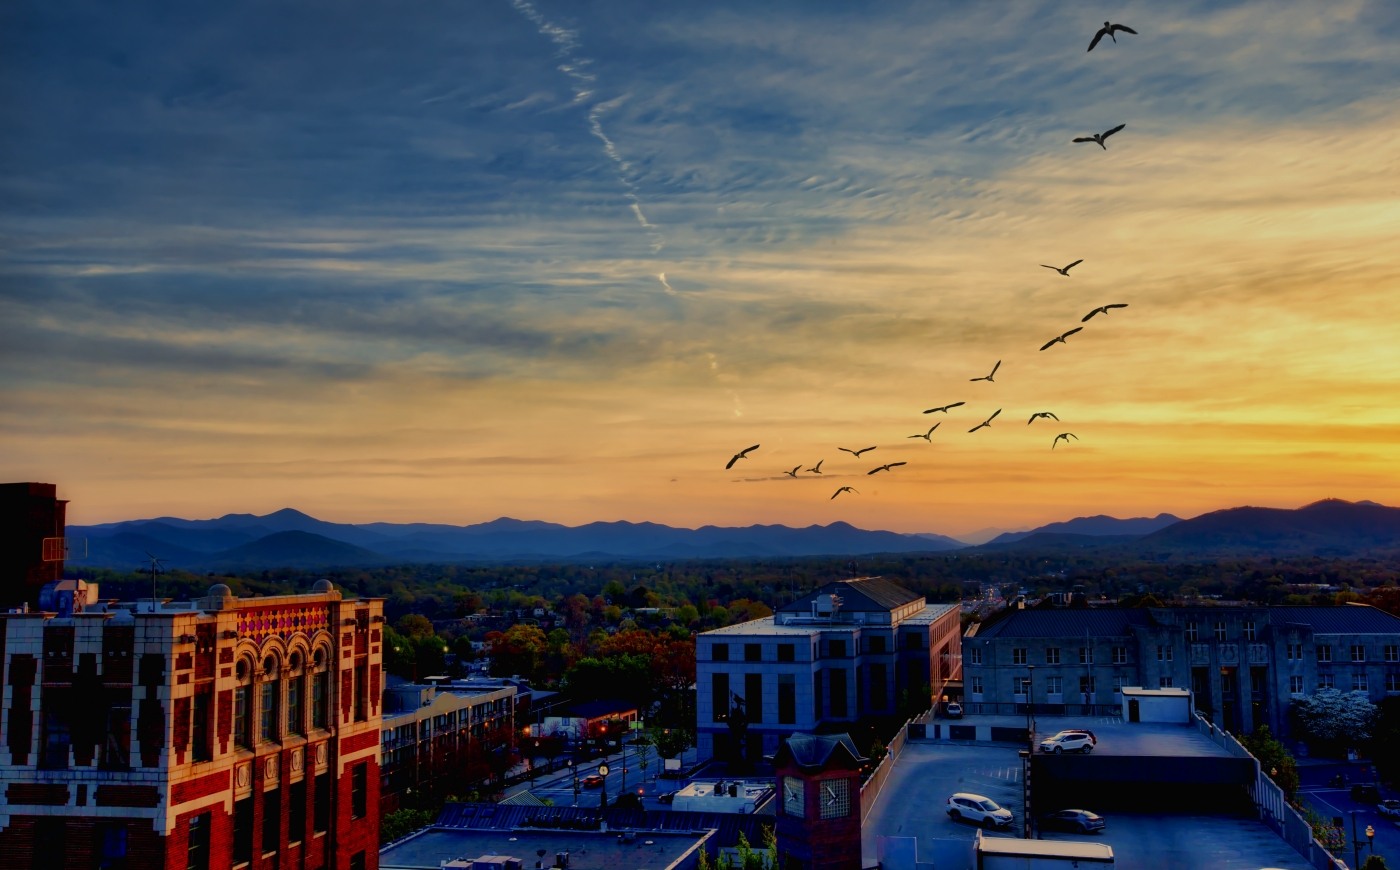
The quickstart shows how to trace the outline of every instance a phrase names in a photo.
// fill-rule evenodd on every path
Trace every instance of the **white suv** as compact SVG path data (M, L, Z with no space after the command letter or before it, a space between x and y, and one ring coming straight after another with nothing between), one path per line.
M1059 754L1065 751L1078 751L1088 754L1094 747L1094 737L1086 731L1061 731L1053 736L1040 742L1040 750L1043 752Z
M1010 810L1001 807L994 801L987 797L970 793L955 793L947 799L947 813L955 821L965 820L987 828L1000 827L1009 827L1013 821L1013 816Z

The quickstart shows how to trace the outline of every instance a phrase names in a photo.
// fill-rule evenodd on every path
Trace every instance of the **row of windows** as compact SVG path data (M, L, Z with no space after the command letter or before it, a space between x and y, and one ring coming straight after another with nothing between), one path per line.
M744 661L754 662L763 660L762 651L763 647L762 643L742 643ZM794 662L796 645L791 643L779 643L777 647L777 662ZM730 661L729 643L714 643L710 645L712 661Z
M1365 671L1350 674L1350 691L1369 692L1369 679ZM1062 695L1064 686L1062 677L1052 676L1045 679L1042 684L1047 695ZM1306 695L1304 676L1292 674L1289 678L1289 691L1291 695ZM1385 693L1400 693L1400 673L1388 673L1384 675ZM1020 676L1013 679L1013 690L1016 695L1026 695L1031 686L1031 677ZM1078 682L1080 694L1093 694L1096 690L1095 678L1091 676L1080 676ZM1337 689L1335 674L1319 674L1317 689ZM972 695L984 694L984 681L982 676L971 676L969 690ZM1123 686L1130 683L1133 678L1114 675L1112 679L1112 689L1115 694L1120 693ZM1172 676L1158 676L1158 688L1170 688L1174 685Z
M863 640L865 654L884 654L892 651L890 647L889 638L884 635L866 635ZM843 638L830 638L825 641L825 653L827 658L845 658L848 654L847 640ZM762 643L733 644L742 648L743 661L756 662L764 660ZM795 662L796 643L777 643L776 648L776 662ZM731 661L730 643L711 643L711 661ZM904 632L904 649L920 649L922 637L916 633Z
M1046 647L1044 651L1044 664L1055 665L1064 663L1060 647ZM1012 650L1012 665L1029 665L1029 648L1015 646ZM1400 645L1390 644L1383 647L1383 661L1390 663L1400 663ZM1367 647L1362 644L1351 644L1349 650L1351 662L1367 662ZM1156 660L1168 662L1175 660L1172 645L1156 645ZM1128 664L1127 646L1114 646L1112 650L1112 664ZM1094 664L1094 647L1077 647L1079 664ZM1268 657L1268 648L1266 644L1251 644L1249 650L1250 657L1257 661ZM1299 660L1303 659L1302 643L1288 643L1286 647L1286 659ZM973 645L966 652L969 665L983 665L982 649ZM1333 647L1324 645L1316 648L1317 662L1333 662ZM1199 654L1208 651L1204 644L1194 643L1196 639L1188 632L1187 640L1193 641L1193 652Z
M279 680L274 674L271 679L257 684L246 683L235 686L233 730L235 741L240 747L251 748L255 745L253 723L257 723L256 739L264 742L279 741L284 734L305 735L307 731L308 683L310 692L310 728L327 729L330 715L330 672L321 672ZM195 715L196 731L208 719L200 714L197 694ZM356 694L361 697L365 692L360 685L361 666L356 669ZM208 760L199 757L200 739L196 736L196 760Z
M1044 664L1055 665L1063 664L1062 650L1058 647L1047 647L1044 651ZM1012 650L1012 665L1029 665L1029 649L1015 646ZM1077 647L1077 656L1079 664L1095 664L1094 648L1089 646ZM1116 646L1112 648L1111 657L1112 664L1120 665L1128 663L1127 646ZM972 665L983 665L982 649L974 646L967 650L968 663ZM1159 660L1163 649L1159 646ZM1170 660L1170 649L1166 660Z

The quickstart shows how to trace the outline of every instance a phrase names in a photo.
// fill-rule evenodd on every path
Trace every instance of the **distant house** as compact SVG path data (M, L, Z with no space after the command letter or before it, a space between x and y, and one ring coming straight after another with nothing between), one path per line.
M881 577L866 577L830 583L776 611L772 616L702 633L697 639L697 743L702 756L728 754L732 738L730 716L741 710L745 718L745 752L750 759L776 752L782 737L874 716L897 716L903 703L940 697L949 681L959 678L961 660L959 607L955 604L929 605L923 597Z
M640 721L639 709L635 703L616 699L605 699L574 703L558 709L555 715L543 716L541 724L541 734L545 736L560 736L576 746L590 740L612 740L618 738L617 734L609 733L610 723L618 721L628 724L623 727L630 727L630 723Z

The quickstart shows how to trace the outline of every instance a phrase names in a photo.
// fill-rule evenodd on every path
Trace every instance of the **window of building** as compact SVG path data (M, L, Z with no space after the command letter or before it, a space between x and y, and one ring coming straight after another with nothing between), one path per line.
M971 691L973 694L980 695L983 693L983 678L980 676L973 676L971 680Z
M212 687L200 687L193 696L192 711L192 760L196 762L205 762L212 759L212 734L210 726Z
M306 778L291 784L289 791L290 804L289 808L288 837L289 843L297 843L305 839L306 830L307 786Z
M367 666L363 664L357 664L354 669L353 690L354 695L353 699L354 721L359 722L368 721L368 681Z
M746 643L744 646L744 660L750 662L757 662L762 660L762 648L761 644L753 643Z
M366 870L367 865L366 860L366 853L363 849L352 854L350 858L349 870Z
M969 663L973 665L982 665L982 651L980 647L972 647L967 650L967 652Z
M1366 661L1366 650L1364 645L1358 644L1353 644L1350 648L1351 661L1356 662L1362 662Z
M1025 696L1029 694L1031 685L1031 681L1029 677L1021 676L1013 678L1014 694L1021 696Z
M275 741L279 738L278 727L278 682L274 678L260 684L259 689L259 736L262 741Z
M210 855L210 831L211 813L203 813L190 817L188 822L187 837L187 870L208 870Z
M287 733L299 735L305 735L305 715L304 690L305 676L298 675L287 681Z
M324 834L329 828L331 804L331 778L328 773L315 776L313 803L313 828L316 834Z
M1302 643L1288 643L1286 646L1286 658L1289 660L1302 660Z
M1352 673L1352 691L1368 691L1368 685L1367 676L1365 672Z
M1217 621L1214 626L1214 636L1215 640L1220 641L1226 640L1226 623L1222 621Z
M1385 675L1386 684L1386 693L1392 693L1400 692L1400 673L1391 672Z
M232 860L235 865L251 863L253 855L253 831L254 827L253 798L251 796L235 801L234 806L232 841Z
M1197 621L1187 621L1185 629L1186 640L1189 642L1197 642L1199 639L1199 629Z
M1173 678L1170 676L1159 676L1159 688L1171 688L1173 685Z
M1013 648L1012 653L1012 661L1013 665L1026 665L1028 657L1026 648Z
M726 673L714 673L711 678L711 693L712 721L726 721L730 707L730 675Z
M251 686L245 684L234 687L234 707L233 736L237 745L244 748L251 748L251 717L250 713L251 703Z
M40 767L49 770L66 769L70 766L71 754L71 731L70 710L73 704L71 688L48 688L41 694L41 722L42 726ZM12 741L16 735L11 734Z
M828 641L828 647L829 655L834 658L844 658L847 654L846 639L832 639Z
M867 688L869 695L869 712L880 713L887 711L890 707L887 664L883 662L879 662L870 664L867 670Z
M1335 688L1335 680L1333 674L1327 673L1329 674L1318 674L1318 689L1331 689Z
M795 678L794 674L779 674L777 680L778 723L787 725L796 724L796 709Z
M1047 647L1045 651L1045 663L1048 665L1056 665L1060 664L1060 649L1057 647Z
M279 788L264 793L263 800L262 851L264 855L276 852L280 848L281 818L281 793Z
M1094 652L1092 647L1079 647L1079 664L1094 664Z
M786 643L784 644L779 644L777 650L777 658L779 662L795 662L795 644Z
M351 802L352 819L357 819L365 817L367 813L367 773L368 765L365 761L352 766Z
M1093 676L1081 676L1079 680L1080 686L1080 693L1092 695L1095 693L1095 682Z
M128 858L128 830L125 821L99 822L97 828L100 845L100 851L97 864L98 870L126 870L130 865Z
M714 661L729 661L729 647L727 643L713 643L710 648L711 650L711 659Z
M1400 645L1389 644L1384 646L1384 660L1387 662L1400 662Z
M763 719L763 675L759 673L745 674L745 709L746 718L749 723L761 723Z
M1290 694L1296 696L1304 694L1304 678L1300 675L1293 675L1289 677L1289 688Z
M1062 694L1063 682L1062 677L1058 676L1049 676L1047 680L1046 690L1049 695L1058 695Z
M851 814L850 779L835 779L822 782L819 794L821 802L820 819L844 818Z
M847 672L843 669L834 669L829 671L830 689L830 710L832 717L843 718L848 715L848 687Z
M1127 649L1125 646L1115 646L1112 650L1112 663L1116 665L1128 664Z
M1157 645L1156 652L1158 662L1169 662L1173 661L1173 650L1171 646L1167 645Z
M1249 653L1251 662L1258 663L1266 662L1268 658L1268 645L1263 643L1253 643L1249 645Z
M330 695L329 686L330 674L324 669L314 674L312 680L312 726L319 729L326 729L329 718Z
M1114 676L1112 682L1112 690L1114 694L1121 694L1124 681L1123 676Z
M1245 640L1250 641L1256 640L1256 623L1253 621L1245 621L1243 624L1243 632Z
M1318 662L1332 662L1332 650L1330 646L1326 645L1318 645L1316 649Z

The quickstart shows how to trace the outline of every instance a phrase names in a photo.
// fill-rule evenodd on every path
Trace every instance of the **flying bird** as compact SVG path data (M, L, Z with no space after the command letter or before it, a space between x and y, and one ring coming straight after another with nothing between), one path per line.
M1075 434L1066 432L1058 435L1056 437L1052 443L1052 450L1055 448L1060 440L1064 440L1068 445L1068 439L1073 438L1079 440Z
M1080 331L1082 331L1083 327L1076 327L1045 343L1039 350L1043 351L1057 343L1065 343L1066 338Z
M970 382L983 381L994 382L993 378L1001 363L1000 359L998 360L991 371L988 376L969 379Z
M797 472L802 469L800 465L795 467L790 471L783 472L786 474L795 479L797 476Z
M1066 277L1069 277L1068 270L1083 262L1083 259L1079 259L1062 268L1044 264L1040 264L1045 268L1051 269Z
M1002 409L999 408L986 420L977 426L967 431L971 433L985 427L989 427L991 422L1000 414Z
M850 492L859 494L857 490L850 486L842 486L836 490L830 500L834 500L838 496L844 492Z
M928 409L923 412L925 414L929 414L937 412L948 412L950 409L964 405L966 402L959 401L943 406Z
M728 462L725 467L727 471L729 469L740 459L747 458L747 454L759 448L761 445L755 444L735 454Z
M805 470L810 473L822 474L821 467L824 461L825 460L821 460L814 466Z
M906 465L908 462L902 461L889 463L873 469L866 473L869 476L881 471L888 471L896 467Z
M1036 419L1039 418L1046 418L1058 421L1059 419L1054 413L1046 411L1044 412L1039 412L1032 414L1028 420L1027 425L1028 425Z
M857 450L841 447L837 449L850 453L857 458L865 452L876 449L875 445L870 447Z
M1091 311L1082 318L1081 322L1086 322L1098 314L1106 314L1112 309L1126 308L1129 305L1125 303L1119 303L1117 304L1111 304L1100 306Z
M1096 134L1086 137L1079 137L1072 140L1076 143L1089 142L1094 142L1100 145L1106 151L1106 147L1105 140L1110 136L1124 129L1126 125L1121 124L1113 128L1102 133Z
M931 442L931 433L936 430L941 423L937 423L930 427L927 433L907 436L907 438L913 439L918 438Z
M1112 41L1116 42L1115 32L1122 32L1137 35L1136 31L1126 25L1116 24L1105 21L1103 26L1094 36L1087 50L1092 51L1099 43L1103 36L1108 35Z

